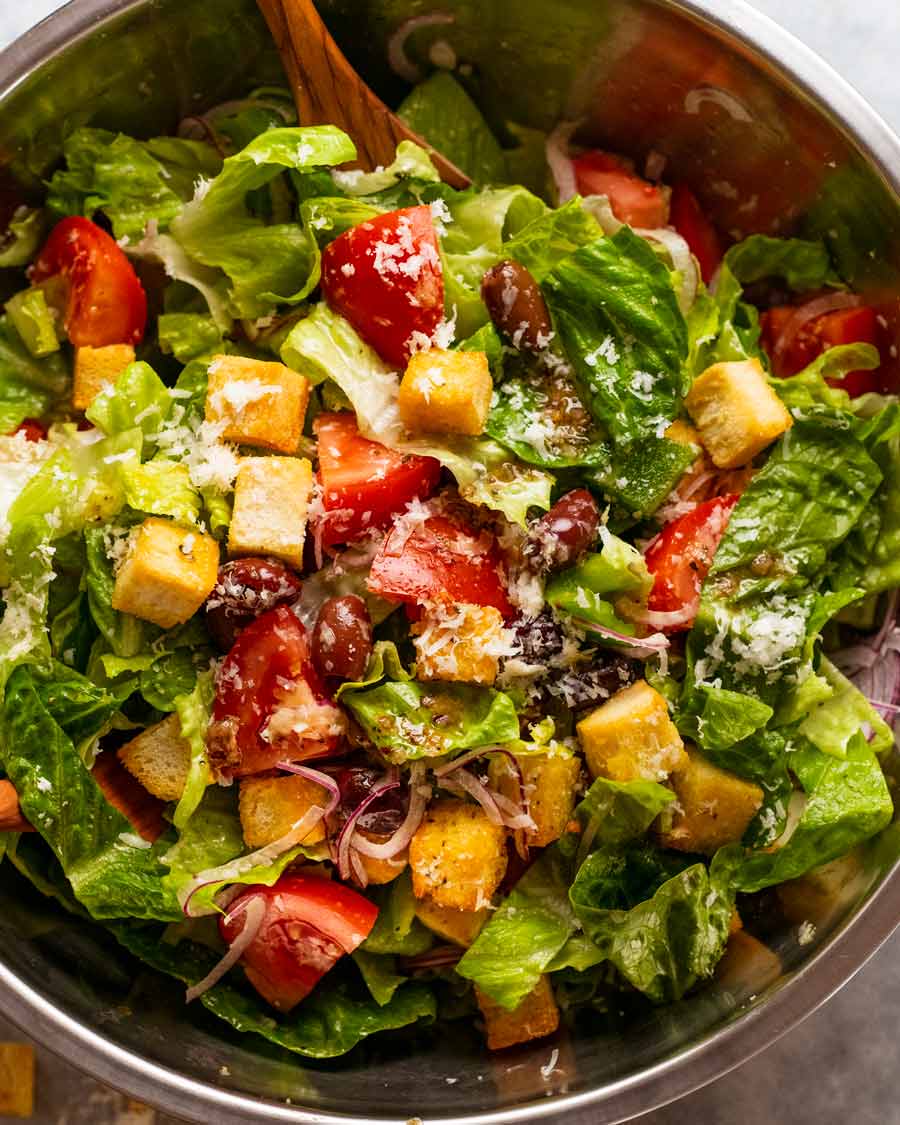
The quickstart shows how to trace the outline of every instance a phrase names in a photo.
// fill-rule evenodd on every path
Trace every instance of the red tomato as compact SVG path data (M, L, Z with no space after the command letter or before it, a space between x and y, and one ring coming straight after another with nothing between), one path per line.
M515 613L507 595L501 559L495 538L486 531L476 533L442 516L432 516L410 535L398 528L393 529L386 538L373 562L367 585L372 592L389 600L417 603L440 600L495 607L507 618Z
M698 505L694 510L668 523L647 549L645 556L647 566L655 581L648 599L648 610L665 613L685 611L690 616L685 621L663 627L663 632L672 633L691 628L699 606L701 588L711 566L717 548L727 526L731 512L739 498L736 494L714 498Z
M152 843L166 830L168 824L163 815L165 803L153 795L127 770L113 750L103 750L98 755L91 769L91 774L107 801L127 819L142 838Z
M31 282L38 284L60 276L69 283L64 323L72 345L99 347L114 344L136 344L142 339L147 319L146 294L130 263L115 241L97 225L82 217L71 217L63 220L54 228L30 271Z
M663 226L668 222L668 201L666 192L660 186L652 184L633 173L622 158L599 151L590 151L575 158L573 162L578 190L583 195L607 195L613 214L621 221L635 228L651 229Z
M47 429L39 420L31 418L25 418L13 432L13 434L24 434L27 441L34 442L45 440L47 437Z
M672 188L670 223L685 240L699 264L703 281L708 284L722 259L723 253L721 240L715 228L703 212L694 194L686 184L680 183Z
M257 618L242 631L223 662L218 678L208 741L210 759L224 777L241 777L272 769L281 760L300 761L334 754L342 733L342 715L328 699L311 663L307 631L286 606L278 606Z
M354 951L370 933L378 914L378 908L361 894L341 884L320 877L290 874L281 877L272 887L251 886L232 902L228 914L219 919L221 937L230 944L238 937L245 923L245 912L240 906L259 896L265 901L265 912L257 933L240 958L248 979L260 994L279 1011L286 1012L298 1004L341 957Z
M313 425L318 441L319 473L326 512L319 533L324 546L353 541L372 529L385 527L414 498L424 499L433 493L440 479L441 465L435 458L402 454L361 436L352 413L320 414Z
M797 334L776 363L774 359L776 345L785 328L797 310L790 306L778 306L765 311L761 317L762 343L773 362L774 373L780 377L788 377L798 373L830 347L853 343L868 343L878 347L879 334L876 310L865 306L834 311L808 321ZM829 384L846 390L852 398L869 391L888 390L882 385L879 369L850 372L844 379L828 379Z
M403 368L410 356L410 338L415 331L430 339L443 316L444 302L443 278L437 239L430 207L418 206L383 214L346 231L327 246L322 255L322 290L328 304L348 320L363 339L373 347L386 362L397 368Z

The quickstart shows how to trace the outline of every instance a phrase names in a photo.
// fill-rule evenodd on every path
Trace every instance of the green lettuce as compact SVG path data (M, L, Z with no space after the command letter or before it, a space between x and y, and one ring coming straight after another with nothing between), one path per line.
M872 735L868 742L869 748L876 755L890 750L894 744L893 732L864 696L827 658L823 657L818 671L832 690L830 695L811 709L797 728L799 734L821 751L840 757L846 757L848 746L855 735L867 724L871 729Z
M607 430L615 443L627 447L650 436L659 437L677 413L682 386L682 368L688 353L687 329L677 301L670 274L646 242L624 227L613 237L596 240L563 260L545 280L544 287L555 324L587 404L597 423Z
M171 392L148 364L141 362L128 365L114 384L98 394L86 412L87 419L108 435L119 434L138 427L146 439L156 433L169 414L172 404Z
M644 601L653 582L642 556L633 546L606 531L602 551L585 557L578 565L553 576L545 588L545 599L551 607L585 624L591 623L631 636L635 631L633 624L621 619L613 609L612 600L622 595L628 595L638 602Z
M794 238L779 238L756 234L748 237L728 250L724 260L732 275L743 285L770 278L780 278L793 290L800 292L822 288L826 285L840 285L840 281L833 269L829 252L823 241Z
M212 782L206 747L206 733L209 725L214 694L214 684L212 672L206 671L196 677L196 684L190 693L176 696L173 701L175 711L178 716L182 735L190 745L191 757L183 791L174 811L172 819L176 828L183 829L200 804L207 788Z
M9 434L27 417L45 417L51 408L65 397L69 389L70 378L68 367L61 354L55 353L39 359L32 356L6 314L0 317L0 433Z
M160 314L157 323L159 344L163 352L173 354L180 363L187 364L194 360L201 359L208 360L215 354L224 350L222 333L212 317L204 313L178 312Z
M416 956L430 948L434 940L432 933L417 919L415 912L416 901L412 888L411 878L408 869L389 884L368 888L368 895L378 904L379 912L372 930L359 949L370 955Z

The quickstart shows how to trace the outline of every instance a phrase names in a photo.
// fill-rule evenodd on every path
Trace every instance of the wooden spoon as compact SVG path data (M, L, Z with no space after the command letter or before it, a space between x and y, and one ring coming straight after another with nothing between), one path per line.
M312 0L258 0L258 6L265 18L279 51L292 90L301 125L332 124L344 130L356 144L358 156L354 166L369 170L392 163L397 143L409 139L427 150L443 181L458 189L466 188L472 182L463 172L414 132L379 99L354 70L326 28Z

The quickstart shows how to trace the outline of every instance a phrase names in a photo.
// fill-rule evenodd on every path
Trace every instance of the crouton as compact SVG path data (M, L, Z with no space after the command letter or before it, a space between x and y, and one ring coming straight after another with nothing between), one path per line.
M559 1013L548 975L543 975L535 988L512 1010L503 1008L476 986L475 996L485 1022L487 1045L490 1050L498 1050L547 1036L555 1032L559 1025Z
M217 355L209 365L205 416L207 421L224 423L224 440L287 454L295 454L301 436L310 388L309 383L303 376L282 364L228 355Z
M846 855L812 869L800 877L784 882L774 888L787 920L800 926L805 922L824 927L842 912L858 896L865 886L866 869L857 848Z
M410 862L414 894L418 899L429 895L436 905L471 911L479 910L487 905L502 880L507 865L506 834L502 826L493 824L480 806L455 799L440 799L431 804L410 843Z
M546 846L560 838L564 833L573 813L581 767L580 760L573 755L555 754L523 754L516 757L522 776L530 814L536 828L524 831L527 844L540 847ZM517 804L520 798L518 774L506 756L497 754L492 756L489 768L491 786Z
M731 933L723 956L716 967L715 976L719 984L734 993L747 994L757 994L781 976L782 968L779 956L767 946L741 928Z
M244 839L249 848L265 847L287 835L296 824L313 806L328 807L328 794L324 788L302 776L290 774L276 777L246 778L240 782L239 813ZM299 843L316 844L325 838L325 823L321 819Z
M117 751L118 758L130 773L153 795L164 801L175 801L181 797L188 775L191 759L191 745L183 736L179 717L175 714L171 714L161 722L143 731Z
M683 419L675 419L664 432L665 438L678 444L697 447L698 451L702 448L700 436L695 427Z
M34 1111L35 1064L34 1049L31 1045L24 1043L0 1042L0 1115L21 1118L32 1118Z
M416 675L419 680L437 680L492 685L498 672L498 654L503 648L503 617L495 607L464 604L443 605L438 604L427 607L421 619L410 628L417 654Z
M215 585L219 562L219 547L213 538L196 530L183 527L170 520L150 517L132 532L127 555L118 572L112 596L112 607L116 610L150 621L166 630L187 621L203 604Z
M382 859L371 857L359 852L359 858L365 871L368 884L383 885L393 881L407 868L409 860L409 851L407 847L396 855L388 859ZM385 843L389 837L382 835L376 835L358 828L357 833L374 843Z
M309 460L290 457L248 457L241 460L236 479L233 512L229 530L228 551L230 556L265 555L276 557L299 569L302 565L306 519L312 487L312 468Z
M487 908L474 911L454 909L437 905L431 898L427 896L416 901L415 914L424 925L441 938L466 948L472 944L485 924L490 914Z
M764 795L760 786L719 768L704 758L695 749L689 749L687 763L673 773L671 782L677 797L669 824L660 834L661 843L672 849L712 855L720 846L740 840L763 801Z
M490 408L493 386L486 353L477 351L447 351L433 348L414 354L410 359L400 386L398 402L401 420L406 428L413 432L434 432L476 436L482 433Z
M120 376L129 365L135 361L135 351L131 345L121 344L114 344L101 347L80 346L75 349L72 403L75 410L85 411L100 393L115 384Z
M792 417L767 381L761 365L757 359L742 361L717 363L705 370L694 382L685 400L685 405L713 462L718 468L733 469L746 464L793 425Z
M685 767L688 761L680 735L670 719L665 698L642 679L618 692L577 724L577 731L592 778L602 776L618 782L640 779L663 781L672 771Z

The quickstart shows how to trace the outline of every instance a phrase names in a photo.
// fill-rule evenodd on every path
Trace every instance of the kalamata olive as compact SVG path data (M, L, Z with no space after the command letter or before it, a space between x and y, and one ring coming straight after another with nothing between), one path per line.
M369 805L356 821L356 826L374 835L391 835L402 825L407 813L409 796L408 787L401 781L401 786L387 792ZM360 805L384 779L385 773L364 765L341 768L335 779L342 794L337 816L343 821L357 809Z
M354 594L340 597L333 597L324 602L320 610L313 633L311 654L314 666L322 677L335 677L352 681L362 679L372 652L372 627L367 607L363 599Z
M519 616L509 626L515 631L515 639L522 660L526 663L536 665L546 665L551 658L563 652L565 638L562 628L553 618L549 612L544 612L535 617Z
M587 489L576 489L562 496L545 515L531 524L524 550L525 555L536 569L546 572L558 570L574 564L595 542L600 528L601 516L596 501Z
M635 680L637 675L635 662L623 657L605 654L598 657L595 663L583 668L573 668L557 678L549 677L543 687L546 692L560 701L569 709L575 711L601 703Z
M512 260L505 260L490 268L482 277L481 296L496 327L517 349L538 352L546 348L552 333L552 324L547 306L540 288L531 273L522 265Z
M206 603L206 622L208 630L215 643L224 651L230 650L239 632L257 617L280 604L298 598L302 582L284 563L274 559L249 557L230 562L219 568L216 584Z

